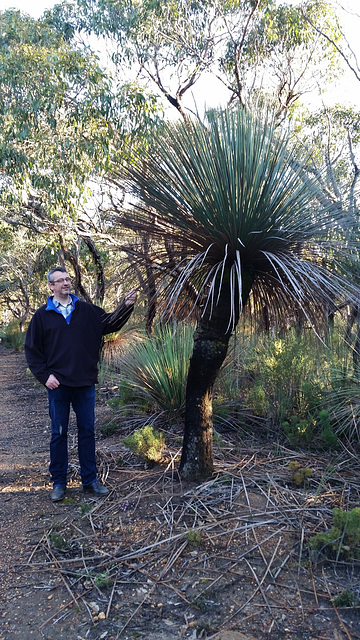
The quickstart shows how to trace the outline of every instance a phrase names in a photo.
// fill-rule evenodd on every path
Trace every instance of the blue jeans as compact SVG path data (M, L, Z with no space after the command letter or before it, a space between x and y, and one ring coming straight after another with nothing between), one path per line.
M61 385L57 388L52 390L48 389L49 411L51 422L50 460L49 471L54 486L67 486L68 451L67 440L70 409L71 404L76 415L78 434L78 452L82 485L90 485L96 478L95 435L94 423L95 419L95 386L75 387Z

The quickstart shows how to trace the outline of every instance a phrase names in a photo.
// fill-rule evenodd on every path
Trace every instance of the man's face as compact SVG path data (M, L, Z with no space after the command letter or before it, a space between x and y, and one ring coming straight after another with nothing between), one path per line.
M49 282L49 287L56 299L63 299L68 296L71 289L71 281L68 273L59 271L55 271L53 274L53 284Z

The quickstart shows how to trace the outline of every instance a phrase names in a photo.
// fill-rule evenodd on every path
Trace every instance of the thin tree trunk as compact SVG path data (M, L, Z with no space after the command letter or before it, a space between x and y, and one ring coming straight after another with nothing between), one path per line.
M213 414L212 401L214 384L228 351L228 345L232 331L237 325L240 313L238 308L233 326L229 329L229 316L231 305L230 287L223 285L218 304L210 311L200 318L194 336L194 348L190 362L186 392L185 424L182 454L179 469L181 476L187 480L202 480L211 475L213 471ZM245 305L250 292L252 283L246 276L243 280L243 304Z
M359 363L360 355L360 322L359 315L357 315L357 331L355 343L353 349L353 362L354 374L356 378L359 378L360 368L360 361Z
M209 476L213 471L213 411L212 406L213 386L227 353L230 332L225 336L213 331L207 322L200 320L194 335L194 348L190 362L186 392L185 427L182 454L180 465L180 474L187 480L200 480Z
M153 326L157 309L157 295L155 277L151 260L150 259L150 251L151 239L149 234L146 234L143 238L142 244L145 258L146 280L147 309L146 316L146 322L145 326L147 335L151 336L153 333Z
M95 304L102 304L104 299L105 293L105 282L104 269L102 260L101 255L97 248L95 243L91 237L87 236L81 236L81 238L88 248L91 255L96 272L96 281Z
M87 302L92 303L92 301L88 293L84 287L82 283L81 273L81 269L79 263L77 259L66 246L63 236L59 233L59 239L61 248L65 259L69 261L73 268L75 277L74 289L75 294L80 296L84 300Z

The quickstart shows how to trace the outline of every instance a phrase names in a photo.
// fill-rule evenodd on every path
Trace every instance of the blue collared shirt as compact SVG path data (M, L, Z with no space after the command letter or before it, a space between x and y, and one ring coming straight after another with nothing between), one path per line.
M68 324L70 321L70 317L75 307L75 304L78 299L75 295L70 293L70 302L65 306L52 296L49 297L47 303L46 310L54 310L62 314Z

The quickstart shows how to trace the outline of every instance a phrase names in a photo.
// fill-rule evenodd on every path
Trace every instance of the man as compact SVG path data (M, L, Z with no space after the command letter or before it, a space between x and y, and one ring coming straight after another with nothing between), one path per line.
M45 304L36 311L28 327L25 342L25 353L29 368L38 380L47 387L51 422L50 461L49 469L53 486L51 497L53 502L61 501L65 494L67 479L68 455L67 438L70 408L71 404L76 415L78 434L78 451L83 489L97 496L104 496L109 492L97 479L94 420L95 420L95 385L98 373L97 367L103 335L119 330L127 322L133 310L136 299L136 291L130 291L122 302L111 315L99 307L79 300L71 291L71 280L65 268L56 266L48 272L47 281L52 294Z

